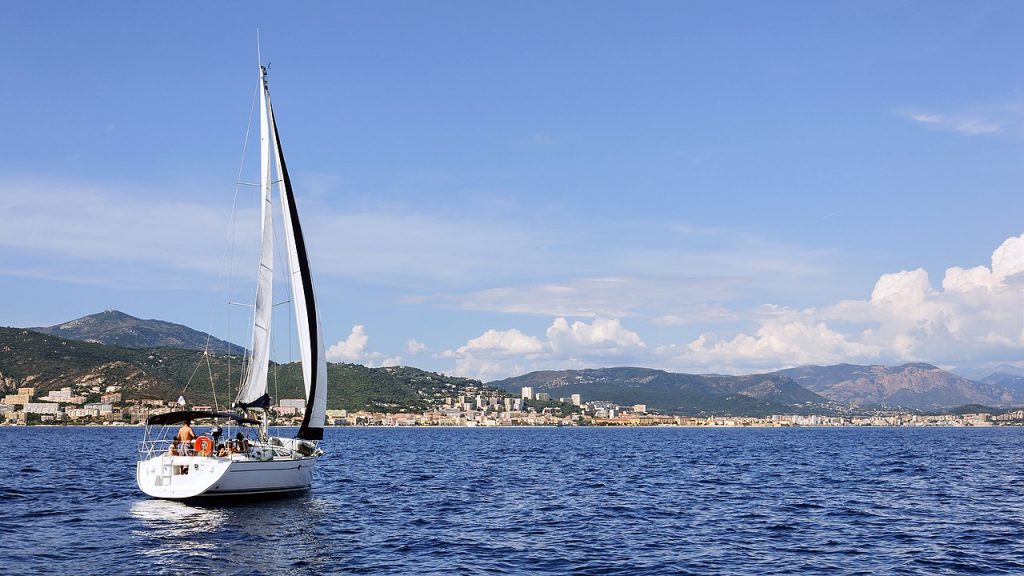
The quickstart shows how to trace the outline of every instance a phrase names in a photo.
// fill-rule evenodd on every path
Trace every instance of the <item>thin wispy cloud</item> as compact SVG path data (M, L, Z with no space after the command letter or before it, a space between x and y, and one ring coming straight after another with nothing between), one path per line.
M433 304L440 307L465 310L549 316L595 317L630 317L649 309L673 310L700 302L725 300L737 297L743 279L728 277L654 277L620 276L619 277L575 278L563 282L495 287L467 293L408 297L407 301Z
M14 260L23 259L30 253L38 264L30 269L35 273L47 275L53 280L80 283L103 283L109 281L110 269L130 270L134 285L144 284L143 278L152 280L184 271L206 277L224 273L228 208L183 201L160 200L173 197L140 196L129 190L114 191L56 181L36 180L9 181L0 187L0 204L4 205L4 226L0 227L0 246L5 248L6 256ZM26 267L10 266L6 269L26 271ZM59 268L60 273L50 274L45 270Z
M102 286L108 286L110 283L108 279L95 276L83 275L75 275L60 272L53 268L20 268L0 267L0 276L16 278L39 280L72 284Z
M1001 132L1004 128L1003 123L988 118L977 116L950 116L932 113L914 112L916 113L905 113L906 117L921 126L933 130L951 132L971 136L991 134Z

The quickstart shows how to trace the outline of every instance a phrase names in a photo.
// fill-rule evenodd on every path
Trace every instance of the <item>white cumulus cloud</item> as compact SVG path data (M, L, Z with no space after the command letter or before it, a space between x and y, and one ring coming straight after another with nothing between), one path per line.
M544 351L544 345L539 339L527 335L516 329L502 331L490 329L478 337L470 340L464 345L453 351L449 350L441 353L441 357L455 359L454 375L473 377L485 381L499 379L525 371L523 361L531 359Z
M668 346L658 348L657 353L674 359L674 364L688 366L696 371L743 372L760 369L769 370L781 367L813 363L834 363L846 361L866 361L877 357L878 351L875 347L852 341L842 334L828 327L824 322L815 320L811 314L793 313L783 317L764 321L754 334L740 334L728 340L707 332L685 346Z
M490 329L457 349L443 352L442 357L455 359L454 374L488 381L520 374L534 370L590 367L604 365L608 362L634 356L644 350L645 344L637 333L623 327L618 319L597 318L590 323L580 321L570 322L559 316L546 331L544 339L529 335L515 329L501 331Z
M992 272L999 277L1004 279L1024 272L1024 235L1017 237L1012 237L1003 242L994 252L992 258Z
M338 342L329 348L326 353L329 361L336 362L355 362L361 359L364 355L368 339L363 325L355 325L346 339Z
M428 346L420 342L415 339L408 339L406 346L406 351L410 354L414 355L419 354L428 350Z
M740 372L814 363L923 361L966 367L986 362L1015 360L1024 350L1024 303L1024 240L1024 235L1007 239L992 253L991 266L951 267L946 271L939 290L933 287L927 272L921 268L885 274L878 279L868 299L842 301L822 309L792 310L780 309L777 314L759 320L755 331L724 338L708 333L687 344L658 347L656 352L671 368Z
M484 352L497 355L524 355L535 354L543 351L543 345L539 339L525 334L515 329L501 331L490 329L480 336L469 341L456 351L460 353L475 352Z
M646 346L637 333L624 328L618 319L597 318L590 324L579 321L574 322L570 325L565 318L557 318L546 332L552 351L556 353L568 353L589 352L597 350L613 353L625 350L632 350Z
M336 343L326 351L327 360L331 362L338 362L357 363L372 367L396 366L401 364L402 358L398 356L388 357L381 353L367 350L369 338L363 325L354 325L348 337Z

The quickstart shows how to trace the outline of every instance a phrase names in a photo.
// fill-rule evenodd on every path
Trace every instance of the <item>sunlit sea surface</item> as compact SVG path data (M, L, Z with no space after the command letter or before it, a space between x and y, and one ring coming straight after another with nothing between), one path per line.
M301 497L265 502L199 505L150 499L137 490L134 479L135 448L141 428L41 428L0 428L0 574L897 574L1024 573L1024 429L527 429L328 429L312 490Z

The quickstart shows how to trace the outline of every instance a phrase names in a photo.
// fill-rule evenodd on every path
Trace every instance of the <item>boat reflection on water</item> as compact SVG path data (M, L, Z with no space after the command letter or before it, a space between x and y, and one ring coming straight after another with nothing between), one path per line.
M195 506L178 501L150 499L136 501L129 509L129 514L141 523L133 532L133 539L146 541L148 545L141 548L143 554L161 564L160 559L166 557L168 565L176 565L181 562L183 557L211 557L220 556L214 548L219 547L223 553L224 543L215 544L209 537L209 533L221 530L228 522L229 514L223 509Z
M248 574L255 568L277 572L299 567L328 570L328 564L319 565L317 550L325 543L318 528L329 516L330 502L324 498L307 494L300 496L259 502L249 501L206 501L190 502L156 499L138 500L129 507L129 515L139 522L131 535L133 539L143 544L141 548L149 566L178 570L186 568L217 567L218 572L229 573L233 570Z

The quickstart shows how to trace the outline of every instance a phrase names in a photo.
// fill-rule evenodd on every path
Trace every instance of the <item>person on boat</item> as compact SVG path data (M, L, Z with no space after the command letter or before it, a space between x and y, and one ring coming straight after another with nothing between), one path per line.
M187 454L192 442L196 439L197 436L191 427L191 421L187 419L183 423L174 439L174 443L172 447L172 452ZM178 449L179 445L183 447L179 451Z
M248 452L250 446L248 441L245 437L242 432L238 432L233 446L232 447L233 452L243 453Z

